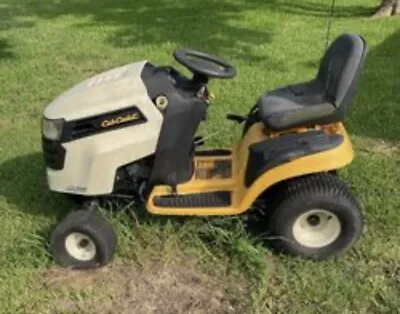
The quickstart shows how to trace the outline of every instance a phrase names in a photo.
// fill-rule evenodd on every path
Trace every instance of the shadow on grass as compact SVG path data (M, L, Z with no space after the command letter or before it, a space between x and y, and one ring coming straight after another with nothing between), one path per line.
M17 157L0 164L0 172L2 175L2 184L0 184L0 195L4 196L8 203L24 213L32 215L51 216L58 218L64 216L71 205L65 198L49 191L47 184L45 169L42 154L38 153L31 154Z
M240 217L202 217L158 216L148 213L144 206L132 206L123 211L111 211L103 206L106 215L117 222L115 226L120 233L122 243L129 243L129 239L136 238L135 243L144 249L148 246L156 246L148 250L165 250L165 245L169 245L174 241L179 241L177 248L194 248L199 245L206 251L217 256L223 252L237 265L250 273L255 266L263 264L264 254L254 249L254 246L261 242L256 240L254 230L246 229ZM31 217L50 218L52 223L44 223L37 226L7 249L6 265L23 264L29 266L33 264L40 268L51 263L49 252L49 238L57 223L63 219L69 211L79 208L63 196L50 192L47 186L44 164L40 152L14 158L1 164L0 171L2 175L2 183L0 187L0 196L4 197L10 206L7 210L23 212L25 220ZM124 247L123 257L135 255ZM23 261L19 261L26 252L37 252L26 257ZM248 254L252 256L250 260Z
M348 120L350 132L356 135L393 141L400 141L400 64L399 60L400 44L400 29L384 40L379 46L378 46L370 52L367 58L364 72L360 84L357 97L355 102L350 109L350 115Z
M136 1L128 0L105 1L93 0L38 1L29 0L17 2L7 0L9 9L13 9L14 15L22 17L32 17L42 19L53 19L65 16L74 16L87 18L88 22L74 25L74 27L111 26L115 28L114 32L109 38L109 42L118 47L131 47L167 43L199 49L233 57L239 57L255 61L261 58L252 52L254 46L270 42L272 35L266 27L263 31L244 27L240 24L244 10L257 8L262 2L254 4L250 3L204 0L178 1L174 0L163 0L159 1L151 0ZM12 23L7 23L11 28Z
M41 152L27 155L17 157L0 164L0 172L2 175L2 184L0 184L0 195L4 197L9 204L25 214L52 217L56 220L60 220L71 210L81 208L83 203L74 202L70 200L64 195L52 192L48 188L44 162ZM153 223L161 226L168 223L172 220L177 224L183 224L190 218L181 217L171 218L167 216L156 216L149 214L143 205L135 205L128 208L134 215L134 219L138 219L142 223ZM116 202L102 201L101 206L112 215L114 214L118 215L123 208L127 205L127 202L117 204ZM46 235L49 232L45 231Z
M288 0L278 0L268 1L254 0L253 3L263 3L267 4L274 10L288 13L296 15L311 16L329 16L331 11L332 4L332 0L327 0L322 3L317 3L308 1ZM333 16L335 17L348 18L346 17L352 18L360 16L371 16L375 11L376 7L369 7L357 5L344 5L346 6L336 4Z
M14 55L11 49L12 49L12 47L6 39L0 39L0 61L3 59L9 59L14 58Z
M21 212L26 220L44 221L43 218L48 218L55 222L61 220L68 212L71 208L72 204L67 201L65 197L50 192L48 188L42 154L38 153L31 154L17 157L0 164L1 181L0 188L0 196L5 198L8 211L17 211ZM7 258L3 260L3 267L14 267L15 264L22 265L42 267L50 262L49 256L48 243L51 233L54 229L55 223L37 223L32 229L32 226L28 227L29 232L14 242L4 253Z
M256 53L254 47L271 42L274 34L270 31L275 27L265 27L261 30L243 26L241 21L245 19L245 11L262 9L304 16L327 16L330 11L330 2L322 3L315 3L308 1L267 0L231 1L195 0L187 1L165 0L144 0L140 1L124 0L107 1L103 0L87 0L43 1L29 0L23 1L5 0L0 15L0 29L7 29L15 27L30 27L34 25L36 19L48 20L65 16L74 16L84 18L88 21L72 27L88 28L94 26L109 26L114 28L113 32L108 39L111 44L118 47L130 47L168 43L182 47L184 46L207 51L224 56L235 57L256 62L267 58ZM373 8L348 5L344 6L338 5L335 10L335 17L351 17L368 15L373 12Z

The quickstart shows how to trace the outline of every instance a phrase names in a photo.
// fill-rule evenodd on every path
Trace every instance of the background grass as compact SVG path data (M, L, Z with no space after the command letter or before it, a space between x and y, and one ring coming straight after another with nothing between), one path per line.
M109 307L97 308L92 304L114 297L122 291L92 288L95 283L72 287L63 280L58 287L48 283L55 274L48 271L54 267L47 250L48 235L55 223L65 215L71 205L61 197L48 192L40 149L40 120L43 109L53 98L74 84L95 73L136 60L148 59L157 64L173 64L170 52L179 47L192 47L225 57L237 66L239 76L233 81L212 81L211 88L218 98L210 110L210 119L201 134L206 135L222 129L226 131L208 142L209 146L229 145L239 134L224 117L227 112L246 113L264 91L281 85L305 80L313 76L325 46L324 39L330 1L290 0L193 0L189 1L161 0L134 1L130 0L1 0L0 5L0 291L0 313L106 312L131 313L133 307L119 308L121 302L135 301L135 294L126 292ZM120 247L115 265L128 261L133 275L117 278L131 281L146 288L144 275L152 273L150 265L156 264L158 268L189 267L207 282L216 281L228 301L213 309L208 302L213 290L201 292L207 297L201 303L199 292L189 307L164 307L160 304L152 309L136 309L137 313L217 312L254 313L398 313L400 306L400 217L398 213L400 202L400 93L400 61L400 19L373 20L367 19L376 4L375 0L338 0L332 36L348 31L360 33L369 42L370 52L357 98L350 110L347 126L355 145L357 156L355 162L341 174L354 187L364 206L366 218L366 229L360 243L344 257L319 263L274 256L245 233L240 219L183 219L151 217L142 212L134 219L126 214L112 218L120 236ZM171 289L170 281L149 283L165 290ZM185 301L177 294L174 306Z

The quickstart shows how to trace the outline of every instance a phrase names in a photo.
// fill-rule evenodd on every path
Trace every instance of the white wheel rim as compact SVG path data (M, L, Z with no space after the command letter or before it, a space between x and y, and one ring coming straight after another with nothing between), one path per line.
M95 257L96 253L96 245L90 237L85 234L77 232L75 232L68 235L65 241L65 247L68 254L74 258L80 261L90 261Z
M303 246L311 248L322 248L334 242L339 236L341 232L341 224L339 218L331 212L321 209L315 209L308 211L297 218L293 226L293 235L295 240Z

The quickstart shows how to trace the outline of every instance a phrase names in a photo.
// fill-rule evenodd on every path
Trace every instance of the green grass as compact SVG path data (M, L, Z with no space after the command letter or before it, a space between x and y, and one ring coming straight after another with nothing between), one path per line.
M128 0L1 0L0 8L0 313L7 313L243 313L399 313L400 305L400 149L400 64L398 56L400 49L400 19L373 20L367 19L376 4L375 0L339 0L332 31L334 36L346 31L358 32L368 40L370 52L357 98L350 110L347 127L355 146L357 157L352 165L341 173L351 183L363 204L366 217L366 228L360 243L343 257L319 263L275 256L245 233L240 219L183 219L152 217L140 210L135 219L126 215L112 218L120 236L120 245L115 263L104 271L83 273L64 272L54 267L47 250L48 235L57 221L63 217L71 205L61 197L48 192L40 149L40 120L42 111L52 99L72 85L95 73L120 65L145 58L157 64L172 64L171 52L178 47L194 47L224 57L237 66L239 75L234 81L213 81L211 86L218 98L211 109L207 128L202 129L203 136L224 128L224 132L209 142L210 146L228 145L238 137L240 130L232 131L230 122L224 121L225 112L245 113L263 92L281 85L311 78L315 74L318 59L323 51L329 1L247 0L136 1Z

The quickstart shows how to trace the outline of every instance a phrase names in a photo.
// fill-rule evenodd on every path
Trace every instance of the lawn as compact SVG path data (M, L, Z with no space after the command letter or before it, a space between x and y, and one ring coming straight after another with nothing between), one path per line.
M228 145L240 135L224 117L227 112L245 114L264 91L281 85L311 78L315 73L318 59L324 51L329 0L192 0L188 1L168 0L0 0L0 309L1 313L304 313L400 313L400 78L400 19L372 20L368 18L377 0L338 0L332 32L332 37L348 30L363 35L369 43L370 52L357 97L350 110L346 124L356 150L356 160L340 174L354 189L362 202L366 219L364 234L356 247L340 258L318 263L275 255L244 231L242 218L180 219L148 216L141 208L111 216L120 238L118 253L112 265L98 271L74 272L58 268L48 254L48 236L55 225L73 205L62 197L48 192L40 149L40 121L43 109L56 96L74 84L100 71L138 60L148 59L157 64L174 64L170 53L178 47L191 47L210 52L230 60L238 68L238 77L231 81L213 81L210 88L218 96L211 110L207 128L201 129L204 136L223 128L222 134L208 141L207 146Z

